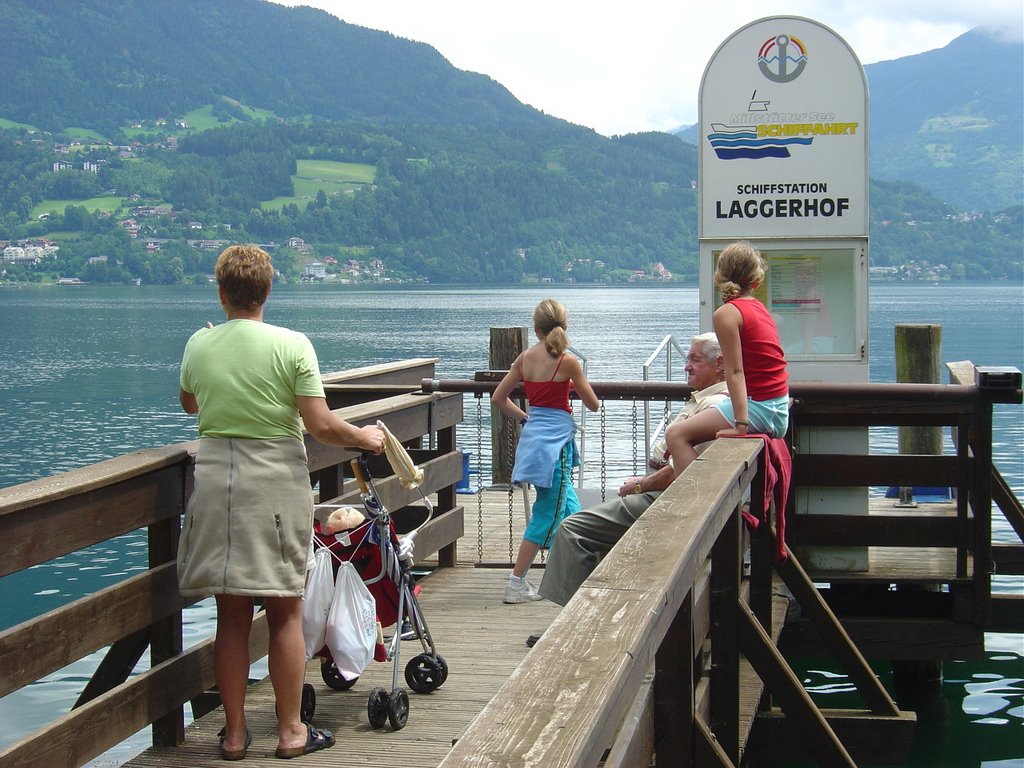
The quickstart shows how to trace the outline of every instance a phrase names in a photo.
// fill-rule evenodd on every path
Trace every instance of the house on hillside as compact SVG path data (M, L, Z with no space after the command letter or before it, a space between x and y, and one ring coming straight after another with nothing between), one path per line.
M656 279L669 281L673 279L671 271L664 267L664 265L660 262L656 262L651 266L651 270Z
M286 246L295 250L302 254L307 255L312 252L311 246L305 242L303 238L299 237L290 237L286 242Z
M24 247L20 246L9 246L3 250L4 260L17 264L29 266L34 266L39 264L46 255L44 248L36 245L29 245Z
M311 282L316 281L324 281L327 277L326 269L325 265L321 262L314 261L307 264L304 268L301 277L302 280Z
M139 226L137 222L134 218L129 218L121 221L120 224L123 229L127 232L130 238L137 238L139 233Z

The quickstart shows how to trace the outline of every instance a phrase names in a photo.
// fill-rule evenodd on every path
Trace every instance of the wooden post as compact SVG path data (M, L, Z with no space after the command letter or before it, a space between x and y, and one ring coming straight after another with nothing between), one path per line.
M916 383L937 384L941 383L940 367L942 326L933 324L896 324L894 337L896 378L898 383ZM898 445L900 454L939 455L943 453L941 427L901 426L898 430ZM942 679L942 661L891 661L891 669L894 676L900 678L901 683L913 686L924 684L934 684ZM911 488L901 486L898 506L916 506ZM902 585L902 589L920 589L926 591L938 591L937 585Z
M941 339L942 326L931 324L897 324L895 328L895 359L896 379L898 383L916 383L937 384L941 383L940 373ZM940 427L899 427L899 452L903 454L942 455L942 436Z
M183 653L183 614L179 611L165 618L158 620L150 628L150 645L151 667L155 667L164 662ZM153 568L176 559L181 526L180 517L176 515L148 526L149 567ZM152 734L153 746L166 747L176 746L184 743L184 708L179 705L152 723ZM178 509L184 511L184 500L178 502Z
M528 329L524 327L490 328L489 369L496 371L507 371L515 360L528 346ZM511 480L514 451L510 440L507 430L510 421L494 408L492 412L491 428L492 482L508 484ZM519 403L523 408L524 402L520 400Z

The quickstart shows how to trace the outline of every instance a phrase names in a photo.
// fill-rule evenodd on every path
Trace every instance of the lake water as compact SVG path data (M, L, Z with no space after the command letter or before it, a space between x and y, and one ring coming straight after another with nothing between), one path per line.
M193 439L195 420L179 411L176 380L182 348L189 335L208 320L223 320L213 287L79 287L5 287L0 290L0 410L3 414L3 449L0 453L0 488L24 482L141 449ZM686 345L699 326L696 288L614 288L549 286L507 288L420 287L379 290L348 287L288 286L276 287L266 308L266 321L304 331L314 343L324 372L413 357L437 357L439 378L466 378L487 367L489 328L528 325L536 301L552 295L568 305L572 345L585 359L592 380L639 380L643 362L669 332ZM989 634L985 663L947 663L941 701L922 724L912 766L1024 767L1024 635ZM1009 365L1024 370L1024 291L1021 286L1003 283L980 285L871 285L870 298L871 381L894 381L893 330L897 323L935 323L943 326L943 360L970 360L980 365ZM8 627L146 568L145 535L133 534L0 579L0 630ZM0 746L12 742L70 707L99 657L84 660L0 701ZM603 446L595 414L587 424L586 483L597 485L602 447L606 455L608 484L632 472L632 414L627 405L609 404ZM995 411L994 459L1018 497L1024 496L1024 408L1000 405ZM827 669L811 669L804 676L812 690L841 697L849 681ZM207 601L186 612L187 643L209 635L213 612ZM476 452L476 402L466 396L466 425L459 433L461 447ZM94 763L113 766L148 743L147 731ZM895 430L880 429L871 433L872 447L895 451ZM995 577L997 590L1024 593L1020 577ZM1013 532L998 515L994 520L994 539L1013 541ZM664 363L657 363L651 378L663 378Z

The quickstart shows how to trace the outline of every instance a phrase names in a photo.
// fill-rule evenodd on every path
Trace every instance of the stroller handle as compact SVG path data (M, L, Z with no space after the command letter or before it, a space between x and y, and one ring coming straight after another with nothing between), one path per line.
M364 471L366 460L365 452L358 458L353 458L350 462L353 472L354 478L357 482L362 493L365 494L369 492L369 488Z

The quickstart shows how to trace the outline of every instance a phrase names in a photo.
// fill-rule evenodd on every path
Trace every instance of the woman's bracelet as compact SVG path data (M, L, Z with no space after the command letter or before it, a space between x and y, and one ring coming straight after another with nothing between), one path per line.
M519 420L520 425L524 427L528 420L528 417L523 417L523 418Z
M741 425L749 427L749 422L745 420L737 420L739 419L735 420L735 426L737 426Z

